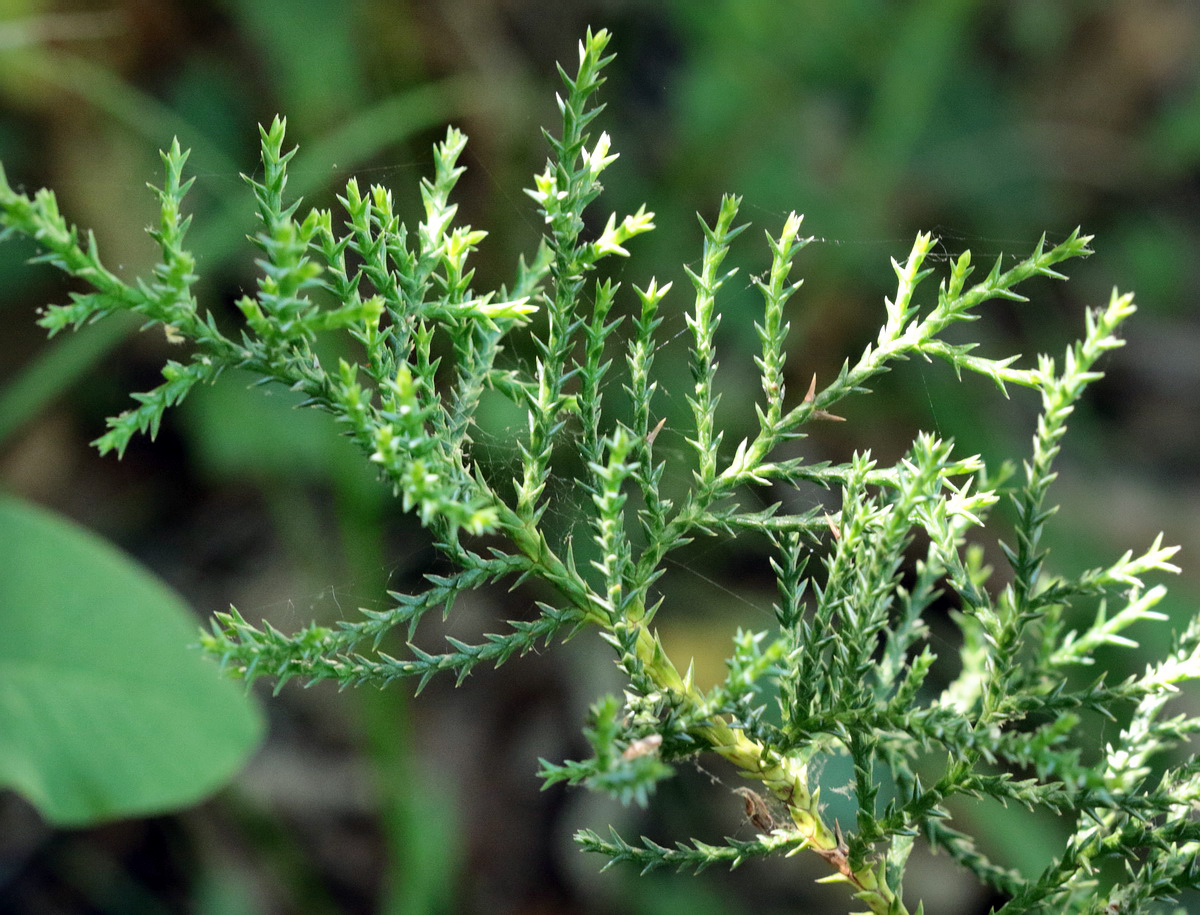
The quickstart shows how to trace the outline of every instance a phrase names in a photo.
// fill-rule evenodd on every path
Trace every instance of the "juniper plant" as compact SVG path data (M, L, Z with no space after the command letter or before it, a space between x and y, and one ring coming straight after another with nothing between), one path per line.
M1126 294L1087 314L1082 340L1028 368L944 339L949 327L974 320L988 300L1022 300L1019 286L1091 251L1078 231L1004 269L1000 259L980 278L964 252L935 286L927 263L936 240L922 233L900 263L877 338L824 385L786 391L786 305L800 284L791 279L793 260L806 243L797 214L766 240L771 266L759 279L762 395L754 435L727 449L716 421L718 296L732 273L721 266L737 234L738 198L724 198L690 280L691 482L667 499L653 365L670 284L633 287L631 333L619 342L618 285L594 278L602 262L654 227L649 211L609 217L596 235L583 217L601 191L600 175L614 159L606 133L590 139L609 35L601 30L581 42L577 74L562 72L561 129L529 194L544 220L544 239L507 288L479 292L467 261L486 233L458 224L451 200L466 137L453 128L435 148L433 177L420 184L425 215L413 231L402 222L387 188L347 183L339 215L287 201L283 119L262 130L262 178L248 180L258 207L259 288L238 300L239 322L201 308L192 293L197 267L186 246L184 152L176 141L163 155L159 264L148 277L129 284L104 267L95 239L67 223L48 189L27 197L0 179L0 219L8 232L31 236L47 261L92 288L40 314L50 334L128 311L189 347L95 444L120 455L136 432L156 433L165 409L233 366L294 390L331 415L425 527L454 570L358 620L286 633L221 612L201 642L236 677L378 686L470 672L587 630L609 642L626 682L623 699L601 697L586 728L592 759L540 764L544 783L582 785L645 805L674 762L714 753L748 780L742 795L757 838L679 841L674 847L583 830L575 838L586 849L639 868L695 868L805 850L820 857L861 908L893 915L922 909L901 890L907 858L920 838L1009 900L998 911L1136 912L1198 882L1200 764L1174 753L1200 726L1200 717L1165 712L1179 684L1200 677L1200 621L1190 622L1164 659L1120 683L1086 673L1103 647L1131 645L1125 630L1138 621L1159 619L1164 587L1143 583L1151 573L1176 571L1162 542L1073 578L1051 574L1042 535L1055 510L1047 497L1068 419L1135 306ZM795 442L899 361L918 355L1041 397L1041 412L1023 472L1013 477L925 432L890 466L860 452L844 463L812 463ZM654 620L673 595L657 588L668 557L699 535L766 535L779 588L769 629L735 634L724 681L706 690L666 652ZM991 860L951 824L947 804L964 796L1054 812L1075 831L1042 873L1024 875ZM451 637L441 654L416 648L411 638L432 609L449 614L458 594L493 584L527 581L542 589L532 613L473 645ZM527 414L516 479L489 473L472 440L484 396L505 396ZM937 656L925 617L936 602L953 604L958 676L939 690L928 676ZM837 823L826 812L814 771L834 755L849 758L855 822ZM841 503L794 512L746 508L745 491L817 485ZM593 545L577 559L571 537L547 538L547 510L564 498ZM334 333L356 340L362 358L330 365L318 356L317 338ZM990 586L977 544L999 528L1009 569ZM1126 722L1112 743L1097 747L1082 727L1087 712ZM603 397L622 345L628 406ZM520 336L535 348L527 364L499 359L505 339ZM410 650L401 658L380 650L382 637L405 629ZM1006 529L989 517L1001 500L1012 501L1015 521ZM1103 860L1123 861L1119 876L1098 879Z

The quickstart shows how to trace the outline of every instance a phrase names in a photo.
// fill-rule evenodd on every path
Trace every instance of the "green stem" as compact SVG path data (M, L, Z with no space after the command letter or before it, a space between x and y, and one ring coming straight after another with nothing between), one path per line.
M820 813L819 790L810 790L807 764L794 757L778 756L717 716L711 724L699 729L699 736L706 740L713 751L740 769L744 776L760 781L769 792L785 806L796 830L805 837L807 846L826 861L842 880L855 888L857 897L866 903L876 915L908 915L907 909L886 882L882 871L865 862L857 869L853 868L847 854L848 849L837 831L829 827ZM638 656L656 685L695 706L701 705L704 699L694 685L685 681L667 655L659 638L644 625L640 625L637 643Z

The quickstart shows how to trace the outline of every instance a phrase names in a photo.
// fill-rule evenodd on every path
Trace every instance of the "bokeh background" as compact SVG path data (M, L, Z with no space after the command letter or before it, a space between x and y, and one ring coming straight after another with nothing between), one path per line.
M943 260L970 248L981 266L1029 252L1044 231L1055 242L1079 225L1096 236L1094 258L1067 266L1071 284L1035 283L1030 305L997 307L971 329L991 354L1059 352L1115 286L1136 291L1140 312L1075 421L1061 465L1052 564L1066 571L1099 565L1163 532L1185 548L1168 609L1180 621L1197 607L1200 548L1197 401L1200 394L1200 8L1191 3L1010 0L610 2L307 0L6 0L0 7L0 156L14 185L55 187L70 219L95 229L108 265L131 277L153 264L154 200L144 184L160 180L157 151L177 135L191 150L193 232L204 301L219 310L252 284L253 201L238 174L256 170L257 124L281 112L300 147L290 188L321 206L352 176L389 186L414 217L433 142L454 122L471 136L458 196L463 220L491 231L477 264L481 287L507 280L519 253L533 250L540 222L523 189L546 160L540 125L555 125L556 60L571 68L585 26L615 32L602 121L620 154L600 206L626 213L645 201L660 225L617 276L624 283L675 280L659 362L663 449L683 451L685 265L699 258L698 211L711 220L723 192L744 195L742 216L755 224L732 255L744 272L725 302L720 344L728 443L740 440L756 388L753 275L768 266L761 238L797 209L816 240L798 259L806 284L792 305L792 394L862 351L915 231L934 230ZM748 833L725 772L683 769L645 812L560 788L540 793L535 761L584 755L579 725L597 693L619 688L606 648L585 635L565 648L476 673L459 689L435 682L414 702L408 690L287 689L266 703L269 740L251 766L218 798L186 812L73 832L53 831L18 797L0 796L0 911L60 913L704 913L839 911L845 895L812 884L824 871L804 856L691 877L606 871L569 842L575 827L612 824L665 841ZM152 387L169 347L160 335L114 320L47 343L33 323L37 306L64 299L68 287L48 268L27 266L27 245L0 245L0 487L70 515L122 547L186 595L200 618L229 605L286 629L386 605L385 590L414 586L433 558L427 544L321 416L294 412L286 395L251 390L231 376L169 415L156 443L136 442L120 462L87 447L134 391ZM1005 403L981 380L958 382L944 366L906 365L805 444L816 460L864 448L894 459L922 427L955 439L964 453L1025 454L1037 405L1018 391ZM697 544L671 573L678 608L662 615L669 646L715 677L735 625L768 626L772 592L759 558L721 542ZM1032 872L1042 867L1067 825L965 807L956 811L989 853ZM930 913L986 911L990 902L942 858L922 857L908 884ZM464 632L519 614L531 595L498 593L459 603ZM514 459L500 422L479 434L499 469ZM1117 672L1139 669L1165 638L1145 632L1144 651L1114 657Z

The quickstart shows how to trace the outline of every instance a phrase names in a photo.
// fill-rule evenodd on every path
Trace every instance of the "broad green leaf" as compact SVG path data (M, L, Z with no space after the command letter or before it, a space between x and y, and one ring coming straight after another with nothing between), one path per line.
M157 813L193 804L219 788L239 770L260 740L263 724L254 703L195 649L197 624L180 597L109 544L61 518L16 500L0 497L0 537L6 557L0 583L0 786L11 787L31 801L50 822L76 826L116 818Z

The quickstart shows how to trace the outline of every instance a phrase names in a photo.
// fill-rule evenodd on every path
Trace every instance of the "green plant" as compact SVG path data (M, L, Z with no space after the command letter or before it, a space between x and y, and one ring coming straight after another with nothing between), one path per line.
M32 802L49 821L64 826L84 826L102 820L158 813L191 805L218 788L242 768L259 743L263 727L254 703L231 683L213 679L209 664L188 646L196 620L181 598L107 543L35 507L4 496L0 500L0 533L6 546L5 574L0 581L0 601L7 634L0 652L0 785L13 787Z
M425 216L413 232L400 220L387 189L346 185L344 227L325 209L297 218L299 201L287 202L283 120L262 131L262 178L251 181L260 217L258 291L239 299L237 323L201 310L192 294L196 264L185 246L183 152L176 142L166 154L161 225L151 232L163 255L152 276L131 286L105 268L90 234L82 243L45 189L28 198L0 180L0 221L37 241L44 259L94 288L44 312L40 323L52 333L128 310L191 346L188 359L166 363L163 383L110 423L97 446L121 453L136 432L155 433L165 409L233 366L301 392L310 404L331 414L430 532L454 572L428 576L428 588L337 628L311 625L291 635L249 623L234 609L219 615L202 644L238 677L382 685L414 677L419 689L440 672L458 677L583 630L595 630L612 646L626 681L624 700L602 696L588 725L591 760L541 765L544 782L580 784L644 805L675 762L708 753L723 757L756 787L742 791L757 839L662 845L581 831L578 842L616 862L692 868L808 849L873 913L902 913L905 863L919 835L1008 898L1001 911L1127 912L1194 885L1200 769L1171 755L1200 725L1200 717L1162 715L1178 684L1200 676L1200 621L1187 626L1165 659L1119 684L1086 674L1102 648L1129 644L1128 627L1154 618L1165 589L1142 584L1148 573L1175 570L1162 544L1074 578L1050 574L1041 537L1054 509L1046 500L1067 419L1134 306L1126 294L1087 314L1085 334L1062 358L1024 369L945 339L946 330L972 320L988 299L1022 299L1016 287L1090 251L1079 233L973 282L970 252L956 258L935 291L925 264L935 241L921 234L902 264L877 339L825 386L789 398L785 386L786 304L799 286L789 275L804 241L795 214L768 241L771 268L756 283L763 296L757 432L728 451L717 426L717 295L731 274L721 266L736 234L737 198L726 197L705 233L691 313L691 477L681 482L656 455L654 358L668 285L636 288L630 334L622 349L617 285L589 276L654 223L644 209L589 232L583 214L600 193L599 175L613 160L607 135L589 139L608 34L587 34L574 79L563 72L562 129L530 194L545 220L545 239L508 288L480 294L466 260L486 234L454 223L453 191L465 138L453 129L435 149L435 175L421 184ZM1041 395L1042 410L1023 474L953 454L951 444L925 433L891 466L860 453L844 463L810 463L794 446L810 422L837 420L838 404L914 354ZM736 633L725 680L707 691L669 658L653 623L672 596L655 588L669 556L699 535L758 536L770 548L780 594L770 631ZM1052 811L1074 824L1069 842L1041 873L1026 876L991 861L948 822L948 804L964 796ZM479 587L530 581L542 589L535 614L475 644L448 637L448 651L396 657L379 649L387 633L405 627L410 641L426 614ZM476 419L496 397L525 411L517 478L488 473L471 437ZM854 826L830 820L813 772L835 755L853 763ZM949 601L958 633L958 673L942 690L929 677L937 659L925 616ZM746 491L813 484L841 494L839 508L746 508ZM980 545L993 508L1006 498L1014 507L1003 582L991 588ZM320 337L344 334L363 354L330 366ZM1120 737L1101 747L1084 724L1091 713L1122 721ZM571 530L550 542L546 513L556 498L575 516ZM530 363L500 357L506 337L533 345ZM627 404L608 393L621 354ZM1124 873L1099 870L1107 858L1125 862ZM787 813L776 819L763 795Z

